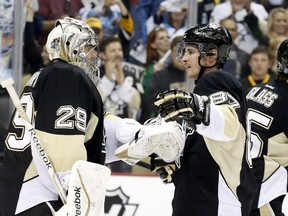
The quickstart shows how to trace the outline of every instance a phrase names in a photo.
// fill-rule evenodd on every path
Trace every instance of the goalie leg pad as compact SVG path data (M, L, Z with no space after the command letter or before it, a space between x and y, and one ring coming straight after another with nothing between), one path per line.
M67 204L60 209L55 215L60 216L64 215L73 216L77 215L80 216L88 216L92 215L103 216L104 214L104 204L106 191L109 178L111 172L109 168L105 166L98 164L85 161L76 161L73 165L71 172L71 176L69 182L69 187L67 199Z

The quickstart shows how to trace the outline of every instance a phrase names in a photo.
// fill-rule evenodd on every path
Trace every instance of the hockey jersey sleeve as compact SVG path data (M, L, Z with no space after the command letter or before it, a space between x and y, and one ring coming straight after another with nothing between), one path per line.
M224 72L214 72L205 75L201 78L194 91L196 94L209 96L211 102L210 115L210 123L207 127L203 124L197 125L197 132L211 139L222 141L226 141L233 140L237 137L239 129L241 126L241 119L242 119L240 107L241 107L242 95L241 85Z
M234 109L229 105L216 105L212 103L210 109L210 122L209 126L207 126L202 123L199 125L197 125L197 132L202 135L210 138L215 140L224 141L234 140L237 136L240 125L240 123L238 119L238 117Z

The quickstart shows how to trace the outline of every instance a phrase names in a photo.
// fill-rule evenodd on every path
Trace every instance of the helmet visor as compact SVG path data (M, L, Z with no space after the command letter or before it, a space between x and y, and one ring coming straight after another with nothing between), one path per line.
M211 50L216 49L217 51L217 46L214 44L201 43L191 42L181 42L176 45L176 49L177 53L176 54L176 58L177 60L181 60L185 54L192 55L194 52L195 54L195 49L192 49L192 47L197 48L200 56L201 57L206 56L204 55L210 56L215 55L211 53Z
M198 44L196 43L185 42L181 42L176 45L176 58L177 60L181 60L186 53L191 55L192 54L196 52L190 48L193 47L198 49Z

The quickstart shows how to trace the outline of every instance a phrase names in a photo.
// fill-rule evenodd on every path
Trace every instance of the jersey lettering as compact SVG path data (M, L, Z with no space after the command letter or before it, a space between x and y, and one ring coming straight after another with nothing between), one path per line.
M268 108L272 106L274 102L278 97L279 96L275 93L267 89L262 89L260 92L261 87L255 87L250 90L251 91L247 94L246 98L253 101L265 106L266 107Z
M23 151L29 146L31 142L31 138L29 134L25 129L25 125L19 114L17 110L16 111L12 119L12 123L14 127L14 128L21 131L20 135L12 132L8 133L5 142L8 149L16 151ZM31 94L32 93L26 93L22 95L21 100L22 105L24 108L30 122L32 122L34 110L33 102L33 98Z
M252 167L252 159L261 156L262 151L263 149L263 145L264 143L259 134L255 132L251 129L251 124L255 124L259 126L268 130L270 127L272 123L273 119L272 117L257 110L249 108L247 111L246 118L246 122L247 130L246 128L248 146L247 151L248 164Z
M86 130L86 125L87 115L85 110L79 107L75 110L72 106L68 105L64 105L66 106L62 106L57 110L56 115L60 117L56 119L55 124L55 129L74 129L75 125L77 129L83 132L87 131ZM76 118L74 119L73 120L73 115Z
M228 93L223 91L219 91L219 92L214 93L209 96L211 101L215 104L217 105L222 104L227 104L231 105L234 109L239 108L240 108L240 104L233 96Z

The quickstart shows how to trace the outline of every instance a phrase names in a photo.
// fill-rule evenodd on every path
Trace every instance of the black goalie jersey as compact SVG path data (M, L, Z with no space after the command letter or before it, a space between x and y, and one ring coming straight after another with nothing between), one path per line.
M178 216L223 216L248 216L250 211L255 192L256 185L252 170L246 158L245 135L244 127L239 122L237 116L242 120L241 108L242 110L242 91L240 83L233 77L227 73L219 71L216 71L205 74L198 82L193 92L199 95L206 95L210 97L214 104L218 104L219 109L228 110L234 108L236 111L234 119L238 122L236 127L227 128L226 124L220 125L220 121L226 123L230 120L227 119L231 112L224 114L214 126L210 123L209 127L213 127L210 135L221 133L223 130L228 136L233 133L238 135L228 141L224 139L220 140L212 139L200 134L197 127L197 132L195 132L187 138L181 162L181 167L174 174L175 193L173 201L173 215ZM211 108L211 121L213 117L212 106Z
M247 121L247 133L249 137L248 141L251 151L251 155L255 172L255 175L259 184L259 198L255 204L260 207L277 197L286 193L287 193L287 181L288 177L287 173L288 167L288 118L287 114L288 106L288 87L287 83L276 80L274 82L267 84L262 84L252 88L246 96L247 102L247 111L246 115Z
M97 163L104 164L105 156L105 146L103 140L103 107L101 98L96 88L88 76L78 67L60 61L51 64L41 71L34 74L26 86L21 97L21 100L27 114L35 128L38 136L50 160L60 179L63 179L76 160L86 160ZM6 146L4 162L0 169L0 212L4 216L12 216L45 201L58 200L57 192L47 174L44 165L42 171L38 169L37 163L41 162L32 158L30 142L30 137L25 129L24 124L16 111L11 121L5 142ZM44 176L40 174L44 172Z

